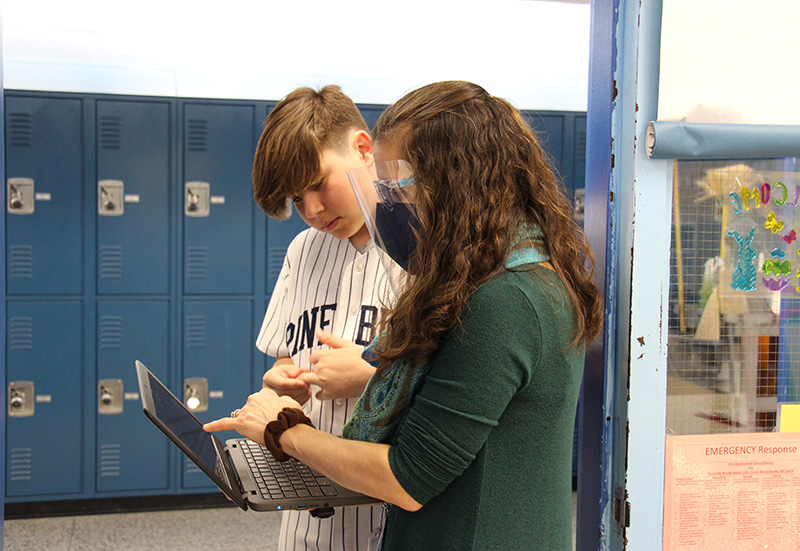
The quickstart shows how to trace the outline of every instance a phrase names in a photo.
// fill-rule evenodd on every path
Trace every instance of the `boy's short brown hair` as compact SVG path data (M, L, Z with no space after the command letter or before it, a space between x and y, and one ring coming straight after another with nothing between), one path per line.
M268 116L255 153L252 174L255 200L266 214L274 218L285 219L290 215L291 204L287 199L301 194L304 189L318 181L320 177L320 158L324 149L347 149L346 139L352 129L370 131L355 103L335 85L328 85L318 91L307 87L297 88L280 101Z

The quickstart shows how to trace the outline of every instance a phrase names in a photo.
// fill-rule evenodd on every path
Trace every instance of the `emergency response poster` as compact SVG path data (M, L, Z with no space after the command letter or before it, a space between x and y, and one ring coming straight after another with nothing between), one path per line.
M664 510L664 551L752 551L759 550L800 551L800 433L735 433L729 434L666 436L666 456Z

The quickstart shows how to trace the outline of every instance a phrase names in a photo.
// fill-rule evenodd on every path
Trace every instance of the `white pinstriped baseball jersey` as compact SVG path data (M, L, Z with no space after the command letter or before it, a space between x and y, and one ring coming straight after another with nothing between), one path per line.
M256 343L259 350L273 357L291 357L295 365L308 368L310 354L321 347L315 336L316 328L364 346L372 340L380 311L391 297L391 289L380 257L385 254L371 240L359 250L346 241L311 228L300 233L289 246ZM327 519L313 518L308 512L288 511L283 513L279 549L283 551L344 551L367 550L369 535L379 521L380 506L337 508L335 514ZM303 408L317 428L339 436L354 406L356 398L319 401L313 395Z

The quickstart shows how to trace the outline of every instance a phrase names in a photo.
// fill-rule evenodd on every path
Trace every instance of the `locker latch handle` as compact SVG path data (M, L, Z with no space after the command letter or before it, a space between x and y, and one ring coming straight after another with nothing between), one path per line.
M98 214L105 216L121 216L124 212L124 183L120 180L100 180L98 183Z
M22 195L17 185L10 184L10 208L16 210L21 209L23 205L22 200Z
M101 198L103 205L103 209L107 211L113 211L115 208L115 206L112 195L110 194L106 188L101 186Z
M31 381L15 381L8 384L8 413L9 417L28 417L34 415L35 400L34 399L34 383Z
M9 178L7 182L8 198L7 211L12 214L30 214L34 212L34 204L35 200L34 191L34 179L28 178L14 177L16 178Z
M185 182L185 205L184 212L187 217L206 217L210 215L210 204L211 200L210 193L210 185L208 182L196 181Z
M197 211L198 207L198 203L200 198L199 194L195 193L192 189L187 189L187 195L188 193L187 202L188 200L187 209L190 213L191 212Z
M184 379L184 403L188 408L194 412L202 412L208 410L209 388L207 379L200 377L193 377Z
M111 414L119 414L123 412L123 392L124 384L121 379L103 379L98 382L98 413L106 415Z

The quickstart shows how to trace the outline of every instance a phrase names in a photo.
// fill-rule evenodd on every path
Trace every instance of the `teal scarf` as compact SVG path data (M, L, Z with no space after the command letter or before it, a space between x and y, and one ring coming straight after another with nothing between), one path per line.
M425 366L415 367L404 360L398 360L388 369L381 373L376 372L370 380L364 392L355 405L353 413L343 430L343 437L348 439L380 443L389 443L397 427L407 412L410 404L427 372ZM520 231L515 241L515 245L505 264L506 268L512 269L527 264L549 261L550 257L541 246L543 236L539 227L533 224L526 224ZM380 337L376 337L364 350L362 358L377 367L377 348Z

